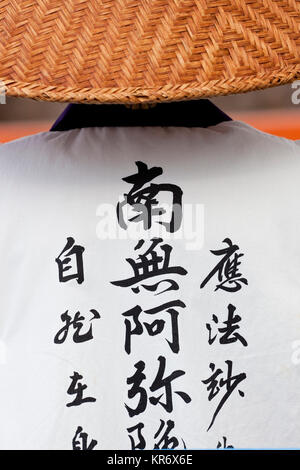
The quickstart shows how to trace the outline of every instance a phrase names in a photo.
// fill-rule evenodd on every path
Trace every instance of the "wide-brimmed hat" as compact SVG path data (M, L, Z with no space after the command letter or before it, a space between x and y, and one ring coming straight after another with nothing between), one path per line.
M0 0L0 79L4 83L7 95L55 101L107 103L137 103L191 99L256 90L291 82L300 77L300 2L294 0Z

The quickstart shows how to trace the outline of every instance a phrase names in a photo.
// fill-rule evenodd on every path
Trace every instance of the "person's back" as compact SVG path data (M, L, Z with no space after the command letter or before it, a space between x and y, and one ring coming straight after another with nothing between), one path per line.
M0 448L40 449L71 448L122 449L141 448L210 448L232 446L242 448L299 447L300 415L300 376L298 371L300 340L300 251L299 244L300 222L300 143L262 133L239 121L228 121L206 128L144 127L90 128L39 134L0 146L0 286L1 385L0 390Z

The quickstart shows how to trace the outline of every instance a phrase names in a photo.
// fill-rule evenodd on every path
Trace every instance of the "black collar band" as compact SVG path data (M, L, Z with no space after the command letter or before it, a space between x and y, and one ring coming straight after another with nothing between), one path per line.
M78 128L95 127L110 127L123 126L127 127L138 126L157 126L194 127L207 127L212 126L224 121L231 121L232 119L224 113L210 101L206 99L166 103L159 103L152 107L146 108L138 108L128 107L124 105L110 105L70 104L58 118L50 130L53 131L64 131Z

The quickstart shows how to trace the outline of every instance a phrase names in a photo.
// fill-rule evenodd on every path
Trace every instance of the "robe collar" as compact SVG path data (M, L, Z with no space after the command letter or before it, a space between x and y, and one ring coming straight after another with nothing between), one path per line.
M71 104L67 106L63 112L51 127L50 131L63 131L80 128L93 127L118 127L123 126L127 127L138 126L158 126L162 127L166 126L185 127L207 127L212 126L224 121L229 121L233 120L210 101L206 99L197 100L165 103L159 103L152 107L144 108L138 108L128 107L124 105L111 105Z

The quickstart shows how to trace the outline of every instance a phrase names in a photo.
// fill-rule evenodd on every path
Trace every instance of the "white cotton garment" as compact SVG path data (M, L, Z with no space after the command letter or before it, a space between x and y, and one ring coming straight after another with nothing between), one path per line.
M41 133L0 146L0 416L0 449L209 449L229 447L240 448L300 448L300 142L265 134L240 121L231 121L206 128L144 127L90 128Z

